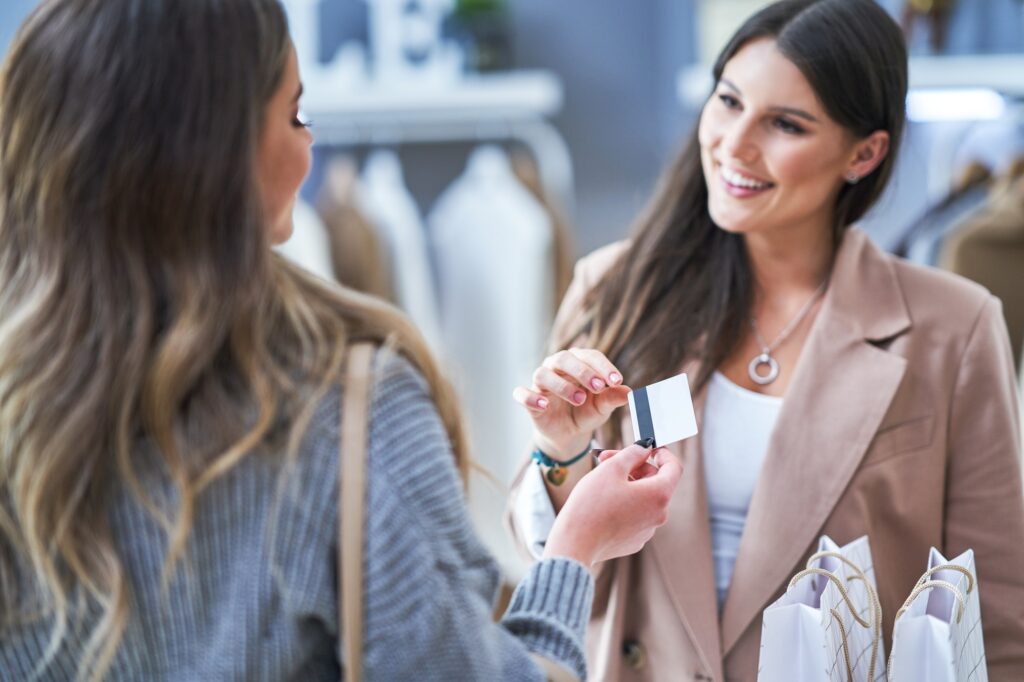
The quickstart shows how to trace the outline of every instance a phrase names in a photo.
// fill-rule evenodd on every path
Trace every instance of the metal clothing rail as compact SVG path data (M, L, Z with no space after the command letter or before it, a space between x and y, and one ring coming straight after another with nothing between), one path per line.
M527 147L536 160L541 180L546 190L570 217L574 212L573 168L568 146L549 118L561 109L563 98L561 82L552 74L540 70L467 77L448 83L413 83L399 87L394 85L382 86L369 81L361 85L353 84L342 90L329 88L326 84L308 83L303 110L316 123L316 144L323 146L366 146L417 143L472 142L488 140L513 140Z

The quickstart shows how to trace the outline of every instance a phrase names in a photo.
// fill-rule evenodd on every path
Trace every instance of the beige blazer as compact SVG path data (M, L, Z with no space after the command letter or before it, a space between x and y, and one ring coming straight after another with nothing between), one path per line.
M750 506L727 599L719 616L715 595L708 515L699 436L669 447L684 464L684 475L671 503L669 520L639 554L600 565L587 647L590 676L597 680L755 680L757 671L762 609L781 595L789 578L801 567L822 533L841 543L869 534L884 617L885 645L889 651L894 615L926 567L930 545L951 557L970 547L976 554L987 656L992 681L1024 680L1024 519L1015 375L999 302L979 286L950 274L909 264L879 251L859 229L848 230L837 257L832 281L786 396ZM624 250L620 242L581 260L555 325L567 325L579 311L580 297ZM692 366L665 369L665 376L697 369ZM510 514L508 521L519 545L524 546ZM703 394L694 396L698 417L703 407ZM522 475L513 484L513 503Z

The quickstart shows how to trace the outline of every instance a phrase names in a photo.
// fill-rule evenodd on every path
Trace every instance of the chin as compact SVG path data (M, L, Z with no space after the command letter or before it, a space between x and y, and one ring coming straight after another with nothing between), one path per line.
M745 234L756 230L756 226L758 222L755 216L747 215L737 215L736 212L716 210L711 206L709 206L709 214L716 226L727 232L737 234Z

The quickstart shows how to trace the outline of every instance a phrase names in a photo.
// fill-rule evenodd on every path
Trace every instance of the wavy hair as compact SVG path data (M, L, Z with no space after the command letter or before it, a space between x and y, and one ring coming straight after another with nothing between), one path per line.
M125 484L164 525L168 535L165 577L184 553L197 495L285 426L287 453L296 452L318 399L338 384L347 346L354 340L391 341L426 377L464 475L466 450L453 395L419 335L403 316L385 303L316 280L272 254L255 176L255 156L266 104L279 85L290 48L286 19L278 0L45 0L21 26L0 73L0 608L5 626L29 617L51 620L50 658L68 635L70 606L88 601L101 609L79 664L79 677L99 679L111 666L128 618L130 597L107 517L114 487ZM133 465L133 455L143 442L153 444L178 493L173 509L146 492Z

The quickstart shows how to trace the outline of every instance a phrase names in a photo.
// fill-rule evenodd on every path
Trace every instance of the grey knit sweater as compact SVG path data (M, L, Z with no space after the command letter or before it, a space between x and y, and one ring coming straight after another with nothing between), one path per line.
M161 529L126 490L120 494L112 512L112 523L132 592L132 616L109 680L339 680L340 667L337 603L337 484L339 396L336 392L319 405L284 495L276 493L282 457L253 453L199 497L186 563L178 570L165 599L158 585L167 540ZM539 652L585 677L582 641L593 594L592 578L583 566L564 559L537 563L519 586L501 623L491 621L500 573L471 528L445 432L421 377L405 360L382 360L373 396L368 477L364 594L364 667L366 680L543 680L528 653ZM0 632L0 680L28 680L42 659L49 632L43 624ZM73 635L37 680L72 680L84 641ZM165 492L171 489L151 457L140 456L145 485Z

